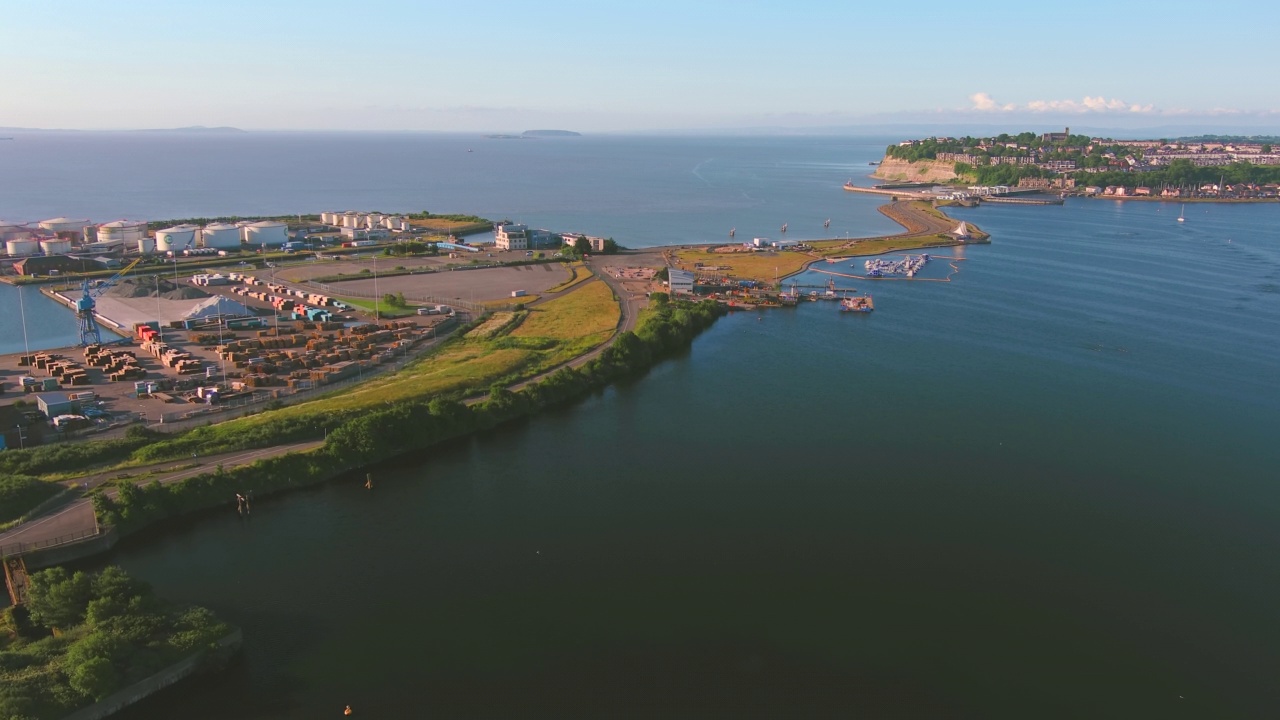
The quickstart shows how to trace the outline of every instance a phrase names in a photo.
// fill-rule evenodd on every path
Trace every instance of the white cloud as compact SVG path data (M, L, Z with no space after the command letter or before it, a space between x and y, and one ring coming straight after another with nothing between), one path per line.
M996 100L988 93L980 92L969 96L972 110L982 112L1015 112L1020 111L1036 113L1056 112L1077 114L1123 112L1134 114L1149 114L1157 112L1152 104L1145 105L1127 102L1118 98L1107 98L1101 95L1094 97L1086 96L1079 100L1033 100L1021 105L1014 103L1002 103Z

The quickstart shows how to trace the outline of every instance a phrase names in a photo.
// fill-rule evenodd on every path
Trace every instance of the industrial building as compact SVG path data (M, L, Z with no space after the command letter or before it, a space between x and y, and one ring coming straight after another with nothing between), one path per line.
M59 415L74 414L80 412L80 403L76 400L72 400L67 393L57 392L48 392L35 395L39 412L44 413L46 417L53 418Z
M696 276L693 272L676 269L668 269L668 279L669 289L671 294L693 294Z
M501 224L495 227L495 245L502 250L525 250L529 249L528 227L521 224Z

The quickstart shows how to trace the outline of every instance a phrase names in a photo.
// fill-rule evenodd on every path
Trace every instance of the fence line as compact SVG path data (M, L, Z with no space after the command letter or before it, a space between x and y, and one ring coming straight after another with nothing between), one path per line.
M36 550L49 548L72 543L101 534L98 527L91 530L84 530L30 543L15 543L8 545L0 546L0 557L9 557Z

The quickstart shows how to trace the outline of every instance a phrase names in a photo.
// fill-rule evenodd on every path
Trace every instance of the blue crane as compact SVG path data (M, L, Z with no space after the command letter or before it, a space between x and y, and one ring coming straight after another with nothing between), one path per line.
M76 314L79 322L80 341L79 346L84 347L101 344L101 333L95 317L96 299L115 284L138 264L143 259L139 257L107 280L98 282L92 287L88 278L83 280L82 287L82 295L75 303Z

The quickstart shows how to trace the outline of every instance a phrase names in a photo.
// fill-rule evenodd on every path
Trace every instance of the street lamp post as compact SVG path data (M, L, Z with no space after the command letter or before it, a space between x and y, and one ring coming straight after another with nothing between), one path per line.
M375 296L374 300L375 308L375 322L380 324L380 297L378 287L377 264L377 256L376 253L373 257L373 264L374 286Z
M156 290L157 316L157 322L160 341L163 345L164 341L163 322L161 317L160 276L156 275L153 279L155 280Z
M15 426L18 431L20 442L20 449L25 449L25 437L22 426L20 424Z

